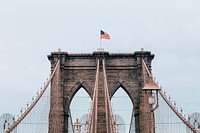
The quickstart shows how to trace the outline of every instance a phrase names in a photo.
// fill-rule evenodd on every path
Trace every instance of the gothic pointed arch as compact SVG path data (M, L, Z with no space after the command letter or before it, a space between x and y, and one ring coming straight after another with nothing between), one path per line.
M131 89L131 88L125 81L119 82L121 81L117 81L111 90L112 90L111 93L111 99L115 93L116 93L119 88L122 88L126 93L130 99L134 107L134 101L135 103L133 96L132 96L130 91Z
M123 86L123 83L120 84L119 83L117 88L116 88L111 100L112 104L112 109L113 109L115 114L113 115L115 116L120 115L122 119L126 121L126 124L121 124L117 122L119 121L116 121L116 124L120 126L117 126L117 127L119 131L120 131L123 127L125 131L122 132L128 132L130 130L131 126L135 126L133 122L133 125L132 122L134 118L135 111L132 100L131 99L131 98L128 93L129 93L127 89Z
M77 92L82 88L85 90L90 97L91 99L92 93L92 89L84 80L83 82L77 81L71 89L71 91L69 93L70 100L69 101L69 105L67 106L70 106L70 104Z
M144 105L140 102L141 96L141 92L143 79L142 78L142 70L141 59L145 60L151 69L151 62L154 56L150 51L141 51L136 51L133 53L111 53L104 51L96 51L92 53L87 53L73 54L66 52L52 52L48 57L51 63L51 70L52 72L58 59L60 59L60 72L59 70L60 78L60 82L52 82L51 89L51 94L57 93L59 97L51 97L51 110L60 110L58 111L50 111L49 125L51 125L49 129L50 133L54 132L58 125L60 127L57 132L63 133L68 131L68 126L69 108L71 101L81 87L92 97L93 93L95 84L97 65L97 59L100 60L99 67L101 72L98 74L103 75L102 68L104 63L107 77L107 87L110 95L108 96L112 97L117 90L121 88L125 91L130 98L132 102L135 109L135 113L136 131L140 131L140 127L145 124L139 119L146 118L144 111L139 107ZM98 114L103 113L105 106L102 108L97 108ZM103 86L102 80L103 79L99 78L99 85ZM99 126L97 129L99 133L104 133ZM102 117L101 121L105 121L105 117ZM54 119L58 119L59 121L55 123ZM55 105L54 101L58 101ZM105 59L103 64L102 59Z

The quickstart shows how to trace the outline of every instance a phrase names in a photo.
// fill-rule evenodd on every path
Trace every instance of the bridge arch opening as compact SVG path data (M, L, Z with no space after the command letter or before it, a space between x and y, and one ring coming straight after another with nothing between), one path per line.
M77 117L80 123L81 121L82 127L82 132L80 133L84 133L83 127L85 129L86 120L89 119L85 116L88 116L89 117L91 102L91 98L87 91L84 89L86 88L80 87L76 92L71 100L70 104L69 108L70 106L71 117L72 115L72 121L73 123L76 122ZM84 117L83 116L85 117L84 120L80 120Z
M111 99L112 109L113 109L113 113L116 117L116 115L120 115L123 119L124 121L123 125L122 123L115 122L117 123L117 128L119 129L119 133L129 133L130 126L131 124L131 120L133 108L133 104L131 99L130 98L130 97L125 89L125 88L120 87L118 88L117 88L113 95ZM116 121L119 121L116 119L119 119L115 117ZM125 131L123 131L123 129L125 126Z

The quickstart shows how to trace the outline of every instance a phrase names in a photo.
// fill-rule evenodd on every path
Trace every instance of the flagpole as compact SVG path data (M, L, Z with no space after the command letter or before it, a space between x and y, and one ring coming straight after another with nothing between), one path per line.
M100 50L102 50L102 40L100 36Z
M100 52L102 49L102 44L101 33L101 29L100 31Z

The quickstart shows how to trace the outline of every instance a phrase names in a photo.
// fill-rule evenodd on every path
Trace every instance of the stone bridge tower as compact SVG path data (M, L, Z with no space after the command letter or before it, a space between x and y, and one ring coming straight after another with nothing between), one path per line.
M148 110L144 108L142 93L143 82L142 71L142 64L141 59L143 58L149 70L151 71L151 62L154 57L155 56L148 51L137 51L133 53L118 53L116 54L102 51L98 51L90 54L70 54L66 52L52 52L48 57L51 63L51 70L53 71L56 63L59 58L60 60L59 73L57 77L54 77L51 86L51 99L49 119L49 133L68 133L68 116L70 104L73 98L76 93L80 88L84 88L89 95L93 98L93 91L95 82L95 78L97 66L97 59L105 59L105 65L109 95L110 100L119 87L123 88L130 98L132 102L134 108L135 126L136 133L149 133L150 128L152 128L148 124ZM107 133L99 128L98 128L98 133ZM98 117L99 121L104 121L104 117ZM98 109L98 114L102 114L102 110ZM100 72L101 70L102 64L100 61ZM105 128L103 125L101 128Z

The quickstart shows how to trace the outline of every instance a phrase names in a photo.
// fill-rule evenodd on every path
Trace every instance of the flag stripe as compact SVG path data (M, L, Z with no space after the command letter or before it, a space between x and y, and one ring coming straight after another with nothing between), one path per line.
M101 30L100 32L101 36L100 35L101 39L110 39L109 33L108 35L106 32L105 32Z

